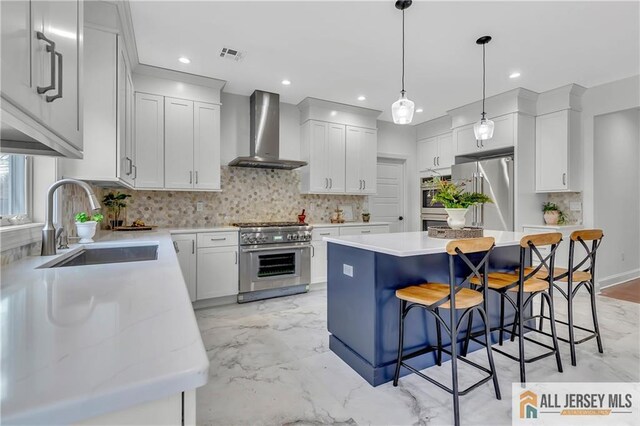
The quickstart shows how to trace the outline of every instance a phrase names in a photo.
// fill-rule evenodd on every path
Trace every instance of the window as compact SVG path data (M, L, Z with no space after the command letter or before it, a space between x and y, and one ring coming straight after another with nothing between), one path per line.
M28 195L28 181L29 157L22 155L14 155L0 154L0 216L2 225L23 223L28 221L29 208Z

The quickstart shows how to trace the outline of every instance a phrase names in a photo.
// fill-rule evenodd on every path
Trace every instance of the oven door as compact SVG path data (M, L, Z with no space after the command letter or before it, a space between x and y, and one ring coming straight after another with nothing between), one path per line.
M240 293L285 287L310 283L310 256L311 246L307 243L302 244L291 244L260 246L250 246L240 247Z
M421 216L422 224L422 231L427 232L429 227L444 227L448 226L447 221L447 214L442 215L434 214L424 214Z

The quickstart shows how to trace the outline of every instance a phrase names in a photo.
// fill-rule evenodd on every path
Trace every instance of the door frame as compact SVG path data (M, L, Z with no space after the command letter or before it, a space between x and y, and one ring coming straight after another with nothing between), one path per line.
M403 211L402 214L403 218L402 225L402 230L399 232L406 232L410 228L410 224L408 224L408 218L407 213L409 210L409 198L410 200L407 165L408 156L395 154L383 153L378 153L376 163L376 168L381 161L400 165L402 168L403 185L402 192L402 207ZM369 211L371 211L372 205L371 197L376 195L371 195L368 199Z

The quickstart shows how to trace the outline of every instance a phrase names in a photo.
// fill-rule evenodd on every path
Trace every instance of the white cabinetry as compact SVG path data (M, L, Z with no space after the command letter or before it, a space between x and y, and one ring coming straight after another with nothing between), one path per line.
M112 32L87 26L84 31L84 68L89 78L85 80L84 88L92 96L87 96L84 103L84 151L82 160L61 159L59 162L60 172L63 177L69 177L101 183L118 183L130 187L134 187L134 163L135 159L133 147L133 87L125 50L121 38Z
M450 168L453 163L453 149L452 144L453 136L451 132L449 133L418 141L418 162L419 170L424 171L429 169L436 170Z
M135 149L136 163L134 167L135 188L158 189L163 189L164 185L164 101L162 96L143 93L135 93Z
M578 112L571 110L563 110L536 117L536 164L535 168L537 192L574 192L580 190L581 168L580 156L579 127L580 120Z
M2 67L1 88L3 116L3 122L50 148L50 154L81 158L82 142L82 76L83 4L81 0L65 1L2 2L0 7L1 25L1 61Z
M174 234L172 237L173 242L184 279L192 302L196 300L196 256L196 234Z
M186 100L165 97L164 103L165 151L164 156L165 160L164 171L164 184L165 188L176 189L188 189L193 188L194 177L193 164L193 134L193 119L194 115L193 102Z
M309 120L301 127L302 143L301 149L303 160L309 164L301 169L302 175L301 181L302 192L309 193L344 193L345 189L345 125L335 124L313 120Z
M340 236L358 235L373 234L389 233L390 229L389 225L385 224L380 225L373 225L351 226L346 226L340 227Z
M478 153L505 148L513 147L516 139L514 117L516 113L513 113L493 118L494 124L494 134L492 138L488 140L476 140L473 128L474 123L458 127L453 130L453 146L455 146L455 155L465 155Z
M377 159L377 130L362 128L351 126L346 126L346 153L345 170L346 192L360 194L376 194Z
M194 102L194 165L194 188L205 190L216 190L221 188L220 181L220 106L212 104L200 102Z
M238 248L235 244L235 246L198 248L197 271L197 300L228 296L238 295Z

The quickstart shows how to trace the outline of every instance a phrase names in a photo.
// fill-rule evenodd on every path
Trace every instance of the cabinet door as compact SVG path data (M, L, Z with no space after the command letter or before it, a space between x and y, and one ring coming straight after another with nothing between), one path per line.
M444 135L438 136L438 155L436 159L436 163L439 169L448 168L452 166L454 162L453 149L453 137L451 133L449 133Z
M46 2L48 8L44 31L55 43L55 52L56 90L46 94L58 97L50 102L45 101L45 121L52 131L69 142L78 149L82 149L82 108L83 92L81 91L82 67L83 13L82 0L68 1L33 2L34 7L40 7ZM50 67L40 67L41 81L50 81ZM50 65L50 55L43 50L41 58Z
M164 184L164 102L162 96L153 95L142 93L135 93L135 155L136 159L134 170L135 188L163 189Z
M438 143L438 137L433 137L419 141L418 142L418 170L423 171L430 169L437 169Z
M196 244L196 234L177 234L172 236L174 246L189 295L192 302L196 300L196 261L197 257L195 248Z
M363 185L361 171L361 159L363 140L363 134L362 129L356 127L346 126L346 133L345 177L346 185L346 193L360 193L363 189Z
M198 102L194 102L194 188L211 190L220 189L220 107L216 105Z
M311 243L312 247L311 268L311 283L318 283L327 281L327 243L323 241L315 241Z
M377 190L377 131L370 129L362 129L362 139L360 147L361 152L360 157L360 173L363 183L362 192L368 194L375 194Z
M328 130L327 150L325 154L328 171L329 187L330 192L342 193L345 192L345 126L343 125L328 123Z
M117 177L132 185L133 183L133 161L127 149L128 139L128 115L130 106L128 104L129 101L128 96L128 66L125 58L126 54L123 48L123 41L119 36L117 39L117 93L116 97L117 101L117 153L118 157L117 166ZM85 41L88 34L91 29L87 29L85 36ZM92 52L86 52L88 56Z
M193 188L194 182L194 171L193 167L194 159L193 143L194 139L194 103L191 101L166 97L165 100L165 110L164 114L165 128L165 176L164 180L165 188L170 189L184 189Z
M555 191L567 189L568 157L569 129L569 112L566 110L540 116L536 117L536 191Z
M454 141L456 149L456 155L462 155L476 152L480 150L480 143L476 140L475 135L473 128L473 124L470 124L454 129Z
M197 250L198 254L197 263L197 299L199 300L217 297L237 295L239 286L238 279L238 251L237 247L215 247L213 248L201 248Z
M329 186L329 180L330 169L328 156L329 150L329 124L324 122L310 121L309 124L309 184L310 192L328 192Z
M515 142L514 123L514 114L509 114L492 118L494 122L494 133L491 139L479 142L482 150L490 150L511 147L513 147Z
M134 177L135 154L134 137L134 108L135 104L134 99L134 88L131 73L127 71L126 80L126 116L125 120L126 134L124 158L126 163L123 178L126 182L133 186L135 182Z

